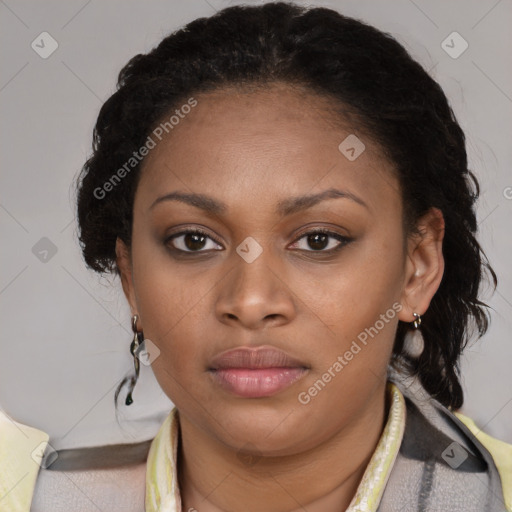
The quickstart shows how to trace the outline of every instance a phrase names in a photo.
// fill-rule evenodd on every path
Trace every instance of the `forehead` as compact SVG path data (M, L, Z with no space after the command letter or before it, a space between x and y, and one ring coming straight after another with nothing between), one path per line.
M316 192L335 186L365 197L365 202L378 208L378 202L387 199L396 202L398 189L390 164L384 157L379 147L361 132L361 126L356 126L339 114L334 113L332 100L300 89L278 84L264 89L225 89L193 96L197 103L189 113L181 115L178 123L158 141L143 163L137 201L146 204L162 194L177 190L212 195L227 203L244 202L248 196L258 204L274 203L288 195L298 195ZM362 154L353 159L354 152L346 154L347 144Z

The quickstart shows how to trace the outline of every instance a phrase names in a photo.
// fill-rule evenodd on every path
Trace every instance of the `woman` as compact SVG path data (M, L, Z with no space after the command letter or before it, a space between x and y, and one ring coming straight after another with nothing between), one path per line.
M396 511L431 510L512 511L512 447L481 433L471 420L455 412L464 403L457 363L474 325L482 336L489 325L485 304L478 299L479 286L487 269L496 287L496 277L476 239L478 182L467 166L464 136L441 89L393 38L365 24L325 8L305 8L285 3L270 3L256 7L236 6L194 21L162 41L151 53L135 56L120 72L117 92L103 105L95 128L93 152L77 183L80 241L85 261L92 270L119 274L132 315L135 374L125 403L130 404L140 362L150 363L162 389L175 405L150 447L146 469L145 506L147 511Z

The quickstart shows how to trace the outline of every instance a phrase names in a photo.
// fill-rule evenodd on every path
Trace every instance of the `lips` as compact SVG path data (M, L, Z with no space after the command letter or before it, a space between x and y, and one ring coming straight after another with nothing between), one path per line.
M306 365L282 351L271 347L261 347L257 348L240 348L223 352L213 359L210 368L215 370L220 369L236 368L255 369L281 367L285 368L302 367L306 368Z
M287 388L305 375L308 370L308 366L284 352L269 346L262 346L257 348L249 348L245 347L223 352L216 356L212 361L209 368L209 372L215 383L229 393L246 398L258 398L272 396Z

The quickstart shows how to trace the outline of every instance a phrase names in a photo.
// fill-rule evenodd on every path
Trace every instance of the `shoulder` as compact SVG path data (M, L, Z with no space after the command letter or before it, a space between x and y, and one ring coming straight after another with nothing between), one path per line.
M49 437L46 432L17 422L1 409L0 412L0 497L4 510L14 510L22 512L29 512L35 484L42 458L48 443Z
M31 512L66 512L71 509L84 511L103 510L130 512L141 512L144 508L147 454L151 440L132 444L112 444L60 450L58 455L50 465L41 467L36 484Z
M458 412L454 412L454 415L461 420L489 452L492 456L501 478L505 503L508 510L512 511L512 444L499 440L489 435L480 429L478 427L472 419Z
M408 488L417 490L410 493L410 501L414 506L410 510L418 508L418 499L422 499L422 504L435 505L438 510L462 510L479 512L483 510L497 512L512 512L511 493L511 445L482 434L469 418L466 423L460 415L447 408L428 393L417 379L407 377L396 380L405 398L407 410L407 418L401 447L390 479L395 483L396 491L391 487L387 501L403 501L402 493ZM436 474L434 484L431 477Z
M100 510L131 512L142 512L144 508L146 469L146 462L140 464L119 467L96 469L85 469L77 471L58 471L46 469L41 469L37 479L30 512L67 512L71 510L79 510L85 512L96 512Z
M105 510L129 512L140 512L144 510L147 453L151 441L126 445L109 445L57 451L51 461L47 456L51 447L48 442L49 436L46 432L17 422L0 409L0 509L19 512L66 512L70 510Z

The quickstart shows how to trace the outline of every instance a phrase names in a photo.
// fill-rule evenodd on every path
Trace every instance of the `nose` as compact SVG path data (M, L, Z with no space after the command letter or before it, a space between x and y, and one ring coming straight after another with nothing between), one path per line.
M223 281L215 308L218 319L223 323L242 326L247 329L259 329L269 326L276 326L283 325L291 321L296 314L295 299L282 264L275 259L270 257L269 251L264 250L255 260L249 263L236 254L234 266Z

